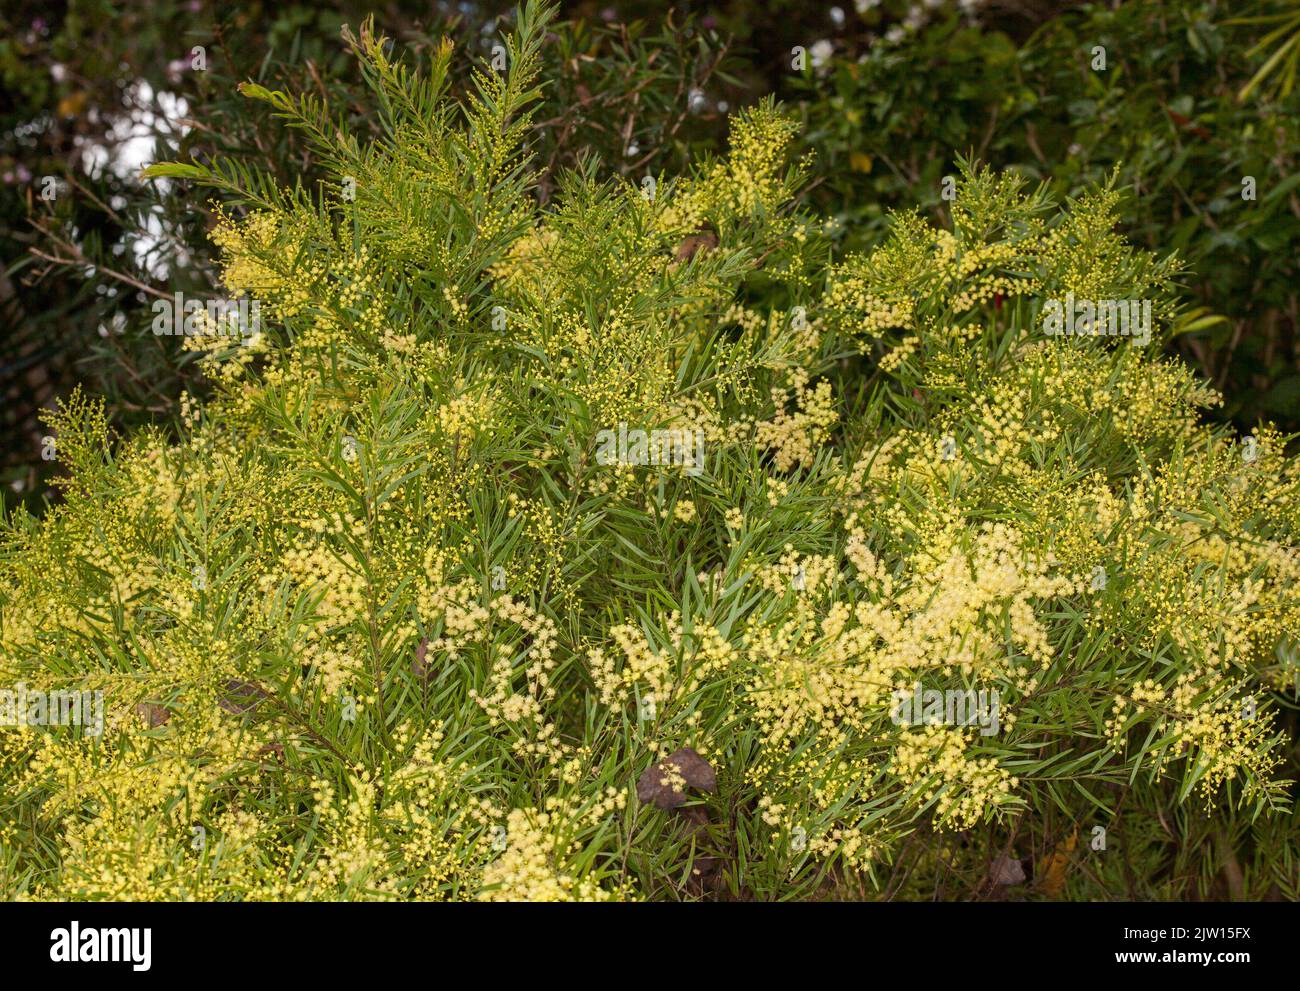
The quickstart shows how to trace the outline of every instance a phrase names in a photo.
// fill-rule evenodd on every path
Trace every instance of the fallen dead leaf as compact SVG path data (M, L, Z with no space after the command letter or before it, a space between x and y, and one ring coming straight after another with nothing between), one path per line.
M1078 827L1076 826L1068 837L1058 843L1051 854L1044 858L1038 874L1042 877L1041 886L1044 893L1053 898L1059 897L1065 885L1067 869L1071 859L1070 855L1076 848L1078 836Z
M225 689L228 696L219 700L221 707L235 714L243 714L252 710L263 700L269 697L268 693L256 685L248 682L236 680L226 682Z
M670 763L677 767L689 786L705 792L715 792L717 787L716 774L711 764L690 748L681 748L665 759L665 763Z
M710 764L691 748L681 748L658 763L652 765L643 772L637 782L637 798L644 803L652 803L663 809L676 809L687 801L685 793L670 783L671 769L675 769L688 786L701 791L712 792L716 790L716 773Z
M708 251L716 248L719 242L716 234L712 230L702 229L702 230L685 238L678 247L676 254L676 261L681 262L689 261L700 251Z
M723 859L710 851L713 847L709 830L711 821L707 810L700 806L687 806L686 788L715 793L717 786L716 772L710 763L691 748L681 748L645 770L637 781L637 795L639 800L670 811L684 822L692 841L688 858L682 866L684 890L696 897L703 897L721 889ZM669 782L681 782L680 788Z
M152 703L142 703L135 705L135 713L146 722L147 727L152 729L166 724L170 718L170 712L162 706Z
M991 866L990 875L995 884L1005 886L1023 884L1027 878L1022 864L1020 860L1004 854L994 859Z

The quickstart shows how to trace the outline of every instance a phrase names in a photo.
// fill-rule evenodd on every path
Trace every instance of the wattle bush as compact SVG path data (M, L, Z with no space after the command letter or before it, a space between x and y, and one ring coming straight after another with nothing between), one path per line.
M1144 824L1195 819L1228 838L1252 830L1257 850L1295 846L1284 763L1294 745L1275 698L1295 678L1297 470L1274 431L1241 438L1201 420L1216 393L1158 350L1180 317L1175 261L1132 248L1114 233L1116 196L1109 188L1062 207L1010 178L969 167L956 188L951 231L903 213L879 250L835 262L817 219L791 207L804 167L786 160L795 126L770 104L735 118L729 154L686 175L607 181L592 166L547 178L557 190L544 209L530 195L539 179L522 140L541 95L534 81L547 12L525 9L501 74L486 63L467 106L443 98L450 46L420 74L394 63L369 29L356 40L388 138L361 144L312 99L245 87L311 136L335 181L322 190L282 189L240 167L160 165L150 171L222 189L238 202L215 232L230 292L261 301L262 333L241 343L195 335L217 397L188 405L184 434L110 437L98 405L79 396L56 417L58 456L72 471L63 505L7 520L0 549L0 683L104 692L106 727L0 727L0 862L6 898L655 898L930 897L944 884L979 893L1002 879L1009 852L1041 861L1033 892L1054 897L1122 890L1125 862L1160 843ZM1153 339L1043 335L1039 306L1066 298L1152 301ZM916 687L998 693L997 725L908 724L896 700ZM1296 874L1246 862L1244 891L1295 894ZM1149 872L1142 895L1179 898L1189 879Z

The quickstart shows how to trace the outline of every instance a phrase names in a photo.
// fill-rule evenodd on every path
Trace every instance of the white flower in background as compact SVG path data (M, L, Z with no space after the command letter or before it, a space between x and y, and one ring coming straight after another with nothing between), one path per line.
M822 67L834 55L834 47L832 42L827 39L822 39L813 44L810 49L810 53L814 69Z
M880 6L881 0L854 0L855 8L860 15L865 14L876 7Z

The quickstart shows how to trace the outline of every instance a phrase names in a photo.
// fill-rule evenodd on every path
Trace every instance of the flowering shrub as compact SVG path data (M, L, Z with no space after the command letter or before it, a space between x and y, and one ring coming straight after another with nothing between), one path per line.
M944 181L960 152L973 148L984 162L1048 183L1059 196L1075 195L1117 172L1116 186L1131 193L1121 212L1125 230L1137 245L1162 251L1177 248L1186 263L1186 290L1211 312L1189 310L1171 345L1222 389L1227 401L1215 416L1247 427L1270 416L1294 430L1299 410L1291 314L1295 312L1293 260L1300 237L1300 204L1294 201L1300 94L1263 99L1276 85L1250 86L1285 33L1272 34L1295 8L1285 0L1263 0L1246 18L1217 0L1165 0L1159 3L1094 3L1061 5L1030 37L1014 42L985 16L1001 5L984 5L978 22L931 4L912 5L921 15L857 51L840 38L836 56L802 78L797 96L807 125L801 139L818 153L812 200L837 219L836 239L847 247L871 246L900 203L940 215L947 209Z
M805 167L787 160L795 126L769 103L734 118L729 153L684 175L604 182L588 167L550 178L557 191L544 210L528 194L538 180L523 140L538 99L538 53L548 12L525 8L500 73L486 63L465 106L444 99L450 45L420 75L393 61L369 28L354 39L388 137L362 144L313 100L245 86L311 137L334 179L318 197L225 165L158 165L150 171L222 188L237 201L216 231L229 292L261 300L262 333L249 343L196 336L216 398L190 404L178 439L153 429L114 439L96 402L76 396L54 418L68 499L41 519L13 516L0 543L0 683L104 693L105 727L0 727L0 837L7 897L97 899L602 899L811 896L860 882L868 892L929 894L938 865L977 862L984 853L963 839L1064 815L1079 828L1111 824L1121 803L1287 824L1286 741L1273 696L1293 678L1298 470L1272 430L1241 439L1200 419L1217 394L1157 351L1178 318L1177 267L1120 239L1112 189L1060 207L1016 180L969 166L957 187L950 230L902 213L880 249L834 263L819 222L791 205ZM1064 297L1151 300L1154 340L1043 334L1038 303ZM897 698L917 686L996 698L997 725L901 717ZM700 437L703 465L596 453L619 426Z

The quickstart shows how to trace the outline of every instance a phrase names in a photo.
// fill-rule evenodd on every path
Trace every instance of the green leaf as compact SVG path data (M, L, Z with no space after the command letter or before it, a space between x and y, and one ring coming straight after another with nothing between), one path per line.
M155 163L144 168L141 173L141 179L171 178L201 180L211 177L211 172L203 166L181 163L167 162L165 163Z

